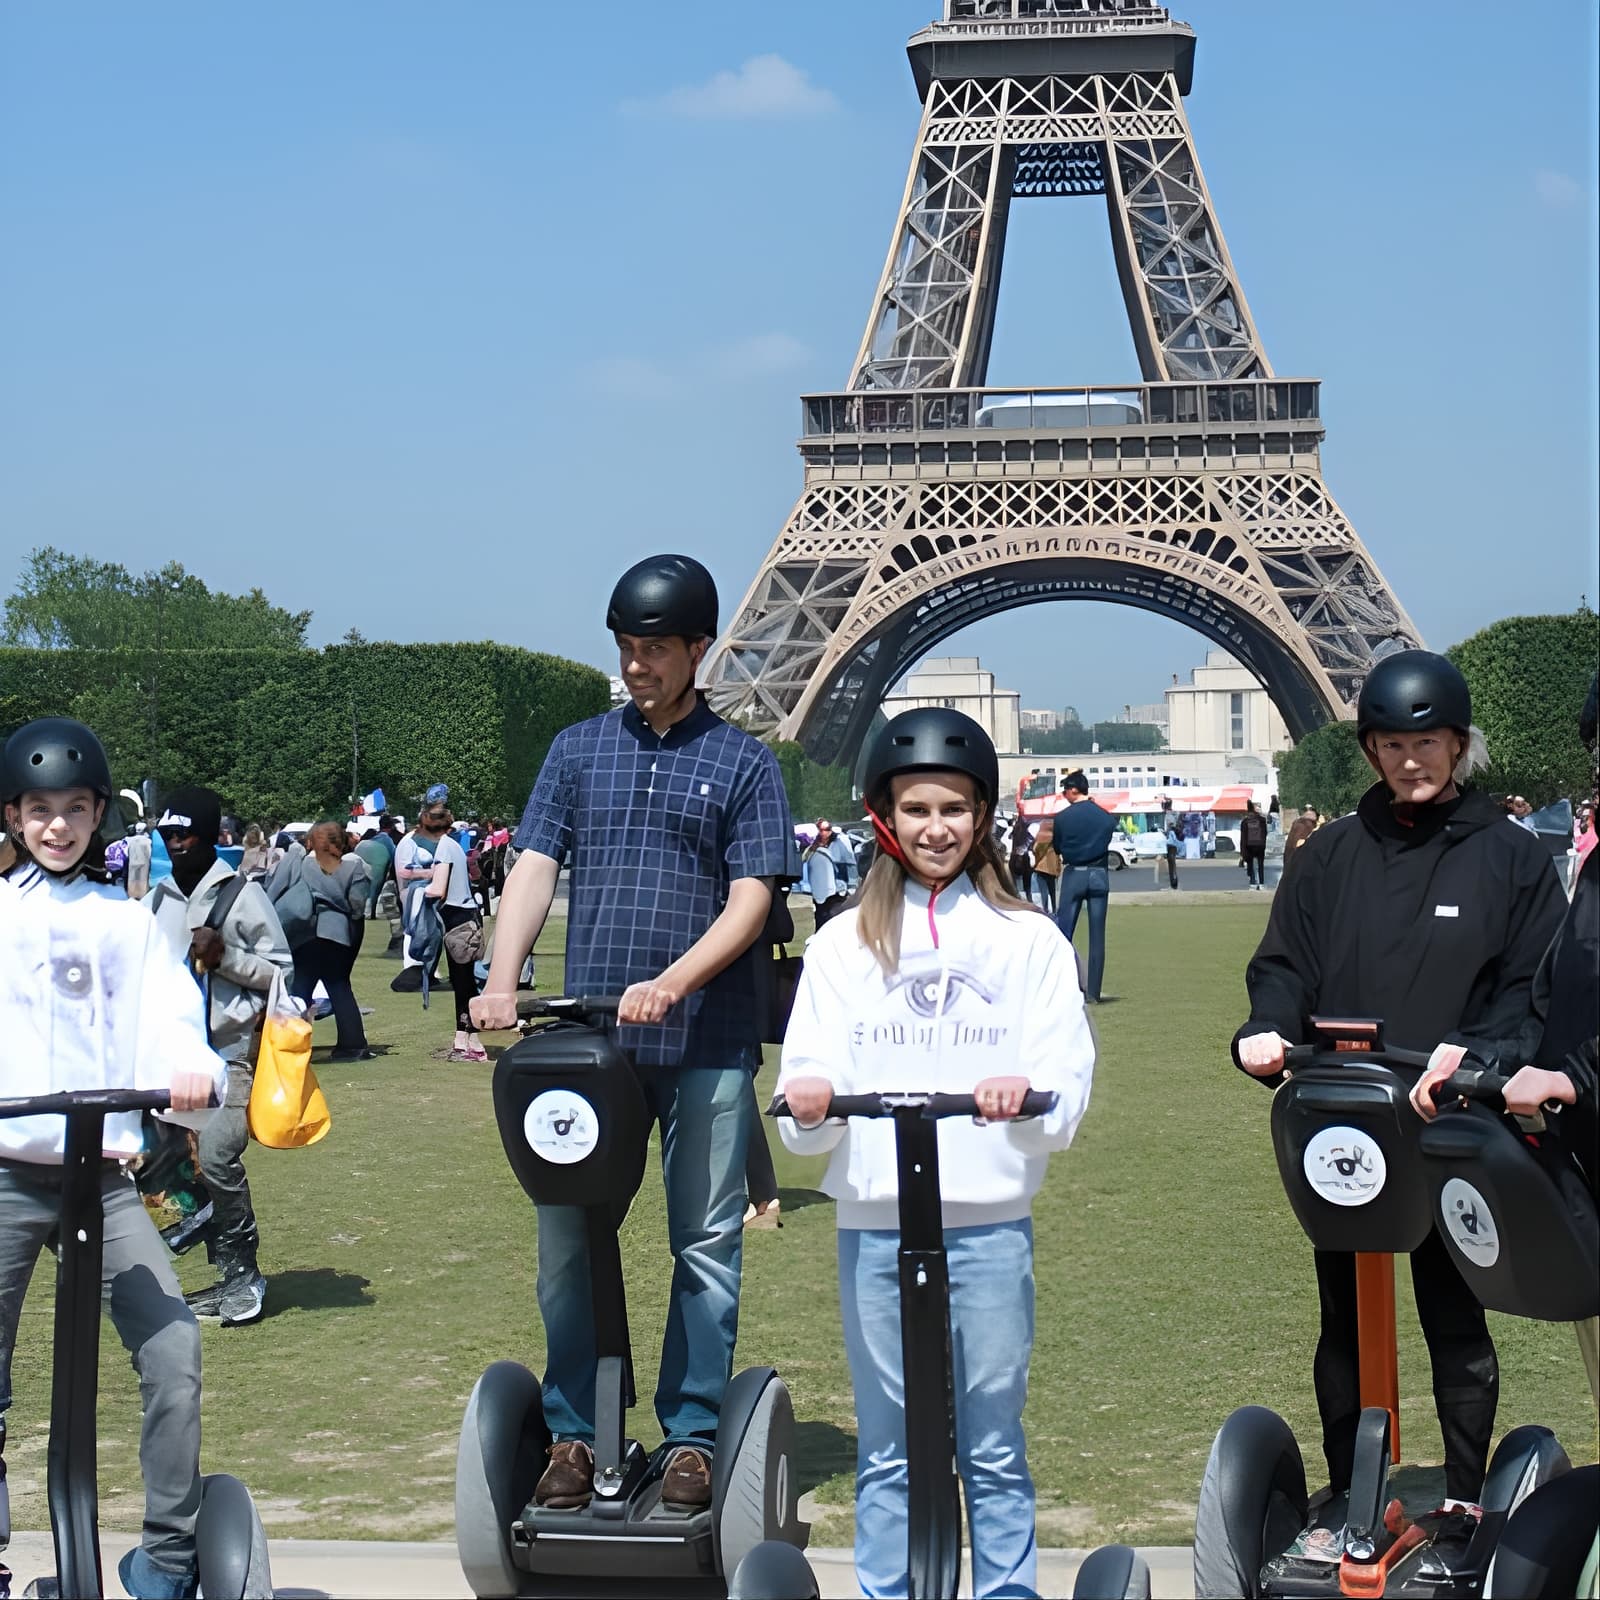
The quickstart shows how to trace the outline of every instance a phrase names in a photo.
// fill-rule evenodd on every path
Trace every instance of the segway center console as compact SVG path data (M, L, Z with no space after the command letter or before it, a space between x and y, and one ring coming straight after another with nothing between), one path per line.
M66 1126L59 1220L50 1432L47 1461L47 1494L56 1559L56 1578L39 1580L39 1593L96 1598L104 1593L98 1530L96 1411L101 1313L104 1217L101 1187L104 1118L108 1115L169 1109L168 1091L95 1090L0 1100L0 1118L64 1115ZM196 1530L199 1588L209 1600L263 1600L273 1594L266 1538L249 1492L238 1479L221 1474L204 1476ZM9 1503L0 1459L0 1552L10 1537Z
M1281 1178L1295 1215L1316 1249L1380 1255L1412 1251L1437 1225L1469 1285L1494 1309L1543 1318L1593 1314L1596 1284L1593 1207L1586 1222L1570 1188L1556 1183L1548 1157L1534 1155L1506 1119L1480 1107L1425 1123L1409 1103L1410 1091L1429 1061L1425 1054L1384 1047L1381 1022L1313 1019L1320 1042L1287 1051L1288 1077L1274 1094L1271 1129ZM1288 1423L1268 1409L1248 1405L1229 1416L1214 1442L1200 1493L1195 1543L1196 1596L1479 1596L1507 1518L1535 1489L1569 1470L1568 1458L1548 1428L1519 1426L1499 1441L1475 1507L1434 1511L1411 1520L1390 1492L1391 1414L1387 1405L1368 1405L1360 1415L1350 1489L1310 1515L1302 1456ZM1506 1080L1464 1071L1434 1093L1437 1103L1492 1098Z
M833 1095L828 1118L892 1118L895 1126L900 1234L898 1262L908 1485L908 1593L911 1600L950 1600L959 1592L961 1500L956 1441L948 1262L944 1242L937 1128L939 1119L981 1115L974 1095L901 1092ZM1127 1547L1113 1546L1092 1552L1080 1569L1074 1592L1082 1600L1148 1600L1151 1579L1145 1562ZM1056 1106L1054 1092L1029 1091L1024 1099L1021 1117L1044 1116ZM790 1116L786 1101L778 1096L769 1108L770 1117ZM783 1594L814 1595L816 1590L785 1589ZM767 1554L759 1549L749 1558L752 1567Z
M593 1497L579 1509L553 1509L532 1503L551 1439L543 1417L539 1380L524 1365L497 1361L478 1381L467 1407L459 1446L456 1487L456 1544L467 1581L477 1596L728 1594L727 1579L750 1548L769 1540L802 1548L808 1529L798 1520L793 1465L793 1413L788 1391L774 1368L752 1368L734 1375L723 1399L713 1455L713 1496L709 1508L685 1511L660 1501L667 1446L648 1453L626 1434L626 1411L635 1401L618 1229L643 1178L650 1122L638 1072L603 1021L616 1016L617 1000L569 999L521 1001L524 1015L554 1019L508 1049L497 1062L493 1080L495 1114L510 1167L536 1205L581 1207L587 1227L596 1360Z

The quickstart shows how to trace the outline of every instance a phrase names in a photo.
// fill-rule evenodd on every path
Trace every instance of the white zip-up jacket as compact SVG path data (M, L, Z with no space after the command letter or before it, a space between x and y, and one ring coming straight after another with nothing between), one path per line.
M1095 1052L1072 949L1052 920L1034 911L1001 911L988 904L965 875L936 894L910 881L905 889L899 972L889 979L857 934L857 910L844 911L810 939L783 1050L778 1090L795 1077L821 1076L840 1094L914 1090L969 1094L984 1078L1023 1075L1035 1089L1058 1092L1058 1107L1045 1118L982 1124L966 1119L944 1119L937 1125L945 1227L993 1224L1025 1218L1044 1175L1047 1155L1070 1144L1089 1101ZM780 1118L780 1134L787 1148L804 1155L832 1151L822 1188L836 1199L839 1228L898 1229L896 1154L892 1119L830 1121L809 1131Z
M81 878L65 884L29 864L0 885L0 1099L100 1088L163 1089L181 1069L209 1075L220 1095L226 1067L206 1043L201 991L143 906ZM61 1165L66 1121L59 1116L0 1119L0 1160ZM141 1116L131 1112L105 1118L104 1154L112 1160L137 1156L142 1146Z

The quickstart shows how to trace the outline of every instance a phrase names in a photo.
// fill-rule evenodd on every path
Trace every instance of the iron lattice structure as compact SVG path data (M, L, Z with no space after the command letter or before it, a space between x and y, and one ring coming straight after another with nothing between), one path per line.
M853 756L885 692L921 655L976 618L1049 598L1096 598L1182 619L1247 663L1271 692L1295 737L1351 706L1374 656L1420 643L1416 630L1321 479L1319 385L1273 375L1216 218L1181 101L1191 85L1195 35L1159 6L1136 0L946 0L946 17L913 36L907 49L924 108L898 221L846 392L804 397L804 490L704 673L713 706L754 730L799 739L823 761ZM1004 390L984 388L1012 199L1102 194L1143 381L1138 386Z

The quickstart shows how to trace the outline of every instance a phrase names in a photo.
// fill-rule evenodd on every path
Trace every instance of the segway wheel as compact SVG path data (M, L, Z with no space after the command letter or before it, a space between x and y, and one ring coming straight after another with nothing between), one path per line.
M522 1365L504 1360L489 1367L475 1386L465 1413L458 1449L455 1495L456 1540L460 1565L473 1594L486 1600L509 1600L517 1595L525 1579L512 1559L510 1527L529 1503L544 1465L550 1438L544 1419L539 1381Z
M769 1540L756 1545L739 1562L728 1585L728 1600L819 1600L820 1590L814 1573L801 1549L791 1543Z
M773 1368L753 1368L737 1374L729 1385L721 1405L713 1469L713 1537L718 1571L726 1576L735 1572L749 1553L768 1540L804 1548L809 1529L799 1521L793 1462L794 1422L792 1403L786 1387Z
M195 1532L199 1590L209 1600L271 1600L274 1594L266 1536L248 1488L238 1479L226 1474L205 1475Z
M1130 1547L1123 1545L1111 1545L1098 1548L1087 1557L1079 1569L1074 1585L1073 1600L1151 1600L1151 1575L1147 1562Z
M1267 1408L1249 1406L1238 1409L1222 1424L1210 1454L1199 1497L1194 1548L1194 1590L1197 1600L1256 1600L1261 1593L1261 1570L1266 1562L1281 1554L1303 1529L1308 1508L1303 1461L1292 1431L1283 1419Z
M1586 1568L1594 1564L1600 1518L1600 1466L1587 1466L1564 1474L1532 1492L1507 1520L1489 1569L1483 1593L1492 1600L1510 1596L1525 1600L1552 1600L1586 1593L1581 1583Z
M1551 1430L1541 1425L1521 1425L1507 1433L1493 1453L1478 1502L1489 1512L1513 1512L1539 1487L1570 1471L1570 1461L1565 1451Z

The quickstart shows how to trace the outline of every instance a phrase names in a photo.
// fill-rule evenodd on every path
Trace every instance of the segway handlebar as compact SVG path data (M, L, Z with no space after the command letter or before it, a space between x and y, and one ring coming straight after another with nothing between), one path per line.
M516 1010L518 1018L525 1021L546 1018L555 1018L582 1021L616 1017L621 997L581 996L538 997L528 995L517 997Z
M982 1117L976 1098L970 1094L952 1094L912 1091L833 1095L825 1120L852 1118L887 1118L902 1110L915 1110L928 1119L964 1117L977 1119ZM1044 1116L1055 1109L1060 1096L1054 1091L1028 1090L1016 1120ZM775 1096L766 1114L773 1117L791 1116L785 1097Z
M1496 1113L1506 1113L1504 1092L1510 1078L1487 1070L1462 1069L1431 1087L1431 1096L1436 1107L1442 1107L1453 1101L1476 1101ZM1559 1103L1551 1103L1548 1109L1559 1109Z
M0 1099L0 1119L52 1114L65 1115L81 1111L98 1111L108 1115L133 1112L170 1110L171 1090L138 1090L108 1089L60 1092L46 1095ZM214 1096L209 1104L213 1106L217 1103Z
M1426 1069L1431 1058L1428 1053L1387 1046L1372 1050L1341 1050L1327 1043L1292 1045L1284 1051L1284 1066L1291 1070L1317 1064L1397 1066L1417 1070Z

